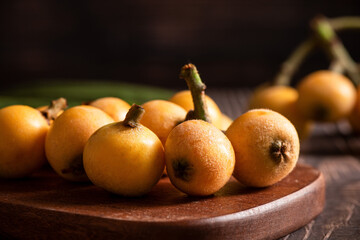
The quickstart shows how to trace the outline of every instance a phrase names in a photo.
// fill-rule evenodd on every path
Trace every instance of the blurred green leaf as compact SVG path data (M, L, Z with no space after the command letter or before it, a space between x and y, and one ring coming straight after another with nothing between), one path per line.
M51 100L63 97L67 99L69 106L72 106L80 104L84 102L107 96L118 97L126 101L130 104L134 103L141 104L146 101L153 99L169 99L174 92L172 90L149 86L102 80L81 80L77 79L71 80L50 79L46 80L40 80L29 84L25 84L20 87L0 90L0 107L16 104L22 104L35 107L49 104Z

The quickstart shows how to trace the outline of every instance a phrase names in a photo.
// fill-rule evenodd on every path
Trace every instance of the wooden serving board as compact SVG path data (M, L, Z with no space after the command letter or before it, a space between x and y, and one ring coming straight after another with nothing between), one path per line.
M12 237L24 239L30 238L85 239L199 239L272 239L283 236L305 225L322 211L324 206L325 189L323 176L320 172L308 166L298 165L290 175L280 182L271 187L258 189L244 187L234 179L230 180L225 187L213 196L204 198L190 197L182 193L172 186L167 178L163 178L148 195L138 198L126 198L111 194L89 183L83 184L67 182L48 169L35 174L29 178L21 180L0 180L0 237Z

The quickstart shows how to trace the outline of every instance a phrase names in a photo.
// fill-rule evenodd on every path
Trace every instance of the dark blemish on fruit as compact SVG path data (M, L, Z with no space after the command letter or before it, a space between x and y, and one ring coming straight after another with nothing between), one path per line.
M174 161L173 160L172 165L175 175L175 177L187 182L189 182L191 179L193 175L194 171L193 165L189 163L186 159L178 159Z
M82 154L78 156L71 161L69 167L60 171L64 174L71 174L75 176L80 176L85 174L85 171L83 165L83 156Z
M289 158L288 153L288 143L287 145L284 141L278 140L276 140L271 144L270 149L270 155L271 157L276 163L287 162Z

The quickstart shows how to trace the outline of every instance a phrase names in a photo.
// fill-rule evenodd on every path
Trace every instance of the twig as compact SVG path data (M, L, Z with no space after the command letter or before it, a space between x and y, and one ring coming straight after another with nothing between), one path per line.
M298 45L285 62L281 65L281 69L275 77L273 81L273 85L290 85L291 79L302 63L309 54L316 46L316 40L314 37L310 37ZM360 29L360 17L355 17L347 16L345 17L341 17L328 20L333 30L338 31L357 29Z
M332 60L337 60L343 66L350 76L353 81L355 85L358 85L360 81L360 73L356 63L351 57L344 46L341 41L338 37L330 23L325 17L322 16L315 18L312 22L311 26L315 34L328 53L330 54Z

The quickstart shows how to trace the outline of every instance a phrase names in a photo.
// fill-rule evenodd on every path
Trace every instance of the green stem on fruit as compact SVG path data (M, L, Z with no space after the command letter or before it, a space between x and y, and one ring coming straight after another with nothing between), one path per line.
M193 119L200 119L208 122L212 122L209 116L205 98L205 93L206 85L202 82L199 74L196 68L193 64L190 63L183 66L180 73L180 79L184 79L186 82L189 89L191 93L194 105L194 110L189 112L186 118L186 120Z
M121 123L125 126L133 128L137 127L142 117L145 112L144 108L141 107L141 106L134 104L133 104L126 115L126 116L123 122Z
M356 86L360 81L360 72L358 68L356 63L351 57L339 38L338 37L329 21L325 17L322 16L315 18L312 22L311 26L315 34L318 39L330 56L331 60L337 60L345 69Z
M274 85L290 85L290 82L293 76L296 72L302 63L311 51L315 48L316 44L316 40L314 37L310 37L298 45L285 62L281 65L281 69L275 77L272 83ZM340 17L331 19L328 20L334 30L338 31L356 29L360 29L360 17L355 17L348 16L344 17Z
M49 122L56 119L60 112L66 108L67 108L67 100L64 98L58 98L60 99L52 100L48 107L44 110L40 111L42 114L46 119Z

